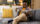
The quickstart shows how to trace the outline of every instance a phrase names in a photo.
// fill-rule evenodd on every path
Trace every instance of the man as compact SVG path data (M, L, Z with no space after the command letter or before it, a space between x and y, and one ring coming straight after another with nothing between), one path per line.
M27 2L25 0L23 3L23 8L22 9L18 9L20 10L19 15L18 17L17 15L17 17L13 19L13 24L16 24L20 21L27 21L27 16L29 12L29 10L32 10L28 8L27 7Z

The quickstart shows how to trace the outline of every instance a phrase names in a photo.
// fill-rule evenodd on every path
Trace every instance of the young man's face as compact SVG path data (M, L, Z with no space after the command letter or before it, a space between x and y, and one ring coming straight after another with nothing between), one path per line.
M26 9L27 4L25 1L23 4L24 9L25 7Z

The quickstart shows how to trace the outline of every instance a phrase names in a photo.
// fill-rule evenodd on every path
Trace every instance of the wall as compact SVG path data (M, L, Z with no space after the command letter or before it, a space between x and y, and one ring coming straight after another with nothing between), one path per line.
M31 1L32 4L31 5L34 10L40 10L40 0L31 0L32 2Z

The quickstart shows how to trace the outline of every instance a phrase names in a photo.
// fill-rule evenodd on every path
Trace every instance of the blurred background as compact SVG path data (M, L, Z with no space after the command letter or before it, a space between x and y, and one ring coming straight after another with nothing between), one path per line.
M10 10L11 8L13 11L14 17L16 13L15 10L16 8L20 8L23 7L23 1L27 1L27 4L30 8L31 6L31 0L0 0L0 16L3 16L3 14L6 15L4 14L6 11L6 8ZM5 11L5 12L4 12L4 11Z
M23 1L27 1L28 6L31 7L31 0L0 0L0 24L2 22L4 24L8 22L10 20L11 20L16 17L17 13L15 10L17 9L15 8L23 8Z
M9 20L11 20L16 17L17 14L16 9L17 8L23 8L23 1L27 1L27 6L30 8L32 8L32 10L40 10L40 0L0 0L0 23L7 24Z

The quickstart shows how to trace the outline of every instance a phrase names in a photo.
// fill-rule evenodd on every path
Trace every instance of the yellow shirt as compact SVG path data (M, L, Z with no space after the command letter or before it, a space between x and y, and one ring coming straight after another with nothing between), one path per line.
M21 14L21 11L26 9L27 8L22 8L22 9L19 14Z

